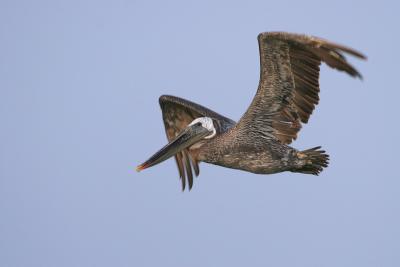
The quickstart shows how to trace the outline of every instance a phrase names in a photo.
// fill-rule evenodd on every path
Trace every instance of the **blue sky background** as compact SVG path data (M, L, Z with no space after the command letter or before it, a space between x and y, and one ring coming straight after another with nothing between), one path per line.
M394 1L168 1L17 1L1 0L0 8L0 266L240 266L400 266L400 230L399 119L399 5ZM293 146L302 150L320 144L331 154L331 164L319 177L288 173L265 176L201 164L201 174L190 193L181 191L175 162L171 160L140 173L135 173L135 167L167 142L157 98L162 94L172 94L195 101L235 120L241 117L255 93L259 75L257 37L258 32L280 30L312 34L359 49L369 57L367 63L349 58L365 77L363 82L323 66L321 72L321 103Z

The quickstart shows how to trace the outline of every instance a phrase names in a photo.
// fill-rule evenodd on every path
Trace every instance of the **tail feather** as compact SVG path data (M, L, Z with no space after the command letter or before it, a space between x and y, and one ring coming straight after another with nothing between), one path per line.
M320 146L312 148L297 153L297 156L300 162L302 162L302 163L301 167L295 169L294 172L317 175L323 170L323 168L327 167L329 162L329 156L324 150L320 150L321 148Z

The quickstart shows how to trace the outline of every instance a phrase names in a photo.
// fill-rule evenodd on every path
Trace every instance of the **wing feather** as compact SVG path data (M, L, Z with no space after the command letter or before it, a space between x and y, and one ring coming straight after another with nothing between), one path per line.
M208 117L212 118L218 134L225 132L235 124L234 121L219 114L207 108L190 101L178 97L166 95L162 95L159 99L160 106L162 110L163 119L168 140L169 142L173 139L195 119L199 117ZM186 186L186 178L187 180L188 188L191 189L193 185L193 170L196 177L198 176L200 172L197 159L190 148L182 151L176 154L175 157L182 185L182 190L184 190Z
M192 188L193 182L193 176L191 162L190 162L187 150L185 149L182 153L183 157L184 165L185 163L185 168L187 175L189 190Z
M362 59L367 59L361 53L350 48L315 37L281 32L272 32L268 33L261 33L258 37L260 56L260 80L257 92L250 106L237 125L238 130L246 134L250 132L260 133L264 136L273 136L283 143L288 144L295 140L301 128L301 123L307 123L315 107L319 102L319 74L321 62L325 62L330 67L345 72L354 77L362 78L361 74L352 66L348 63L342 52L346 53Z

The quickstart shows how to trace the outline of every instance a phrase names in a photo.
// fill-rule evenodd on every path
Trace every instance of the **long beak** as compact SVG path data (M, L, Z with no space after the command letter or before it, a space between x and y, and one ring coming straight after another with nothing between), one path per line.
M169 143L157 152L146 161L137 167L136 170L138 172L142 170L153 166L164 161L169 158L173 156L182 150L188 147L197 142L205 137L211 133L206 129L201 126L197 125L189 126L184 130L174 139Z

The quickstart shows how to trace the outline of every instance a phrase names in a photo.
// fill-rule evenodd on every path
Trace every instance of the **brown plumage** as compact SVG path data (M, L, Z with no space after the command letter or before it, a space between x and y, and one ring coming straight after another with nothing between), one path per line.
M168 140L169 141L173 140L184 128L195 119L201 117L209 117L213 119L218 135L223 133L233 126L236 122L202 106L187 100L177 97L164 95L159 98L159 102L162 112L163 119ZM195 175L199 176L199 170L198 161L194 154L194 149L190 150L190 148L186 148L179 152L174 156L177 164L182 185L182 189L184 189L186 184L186 178L187 178L189 189L192 189L193 181L192 167L195 171Z
M260 33L258 38L260 57L260 79L257 92L250 106L237 124L232 120L195 103L174 96L161 96L159 100L168 139L171 143L180 142L184 131L191 127L196 128L190 125L197 118L210 118L215 129L215 135L209 138L203 137L190 145L180 146L179 150L174 153L182 183L182 190L186 185L187 178L189 190L193 184L193 169L197 177L199 174L198 162L202 161L231 168L240 169L256 173L274 173L284 171L298 172L318 175L328 164L329 156L318 147L302 151L286 146L296 139L302 124L307 123L311 114L319 101L319 74L321 62L325 62L328 66L345 72L354 77L362 78L360 73L348 63L342 52L363 59L367 58L353 49L311 36L279 32ZM164 160L156 155L138 167L138 171L151 166ZM201 123L197 122L203 135L211 133L211 128L204 129L205 122L201 119ZM167 145L164 150L170 149Z

